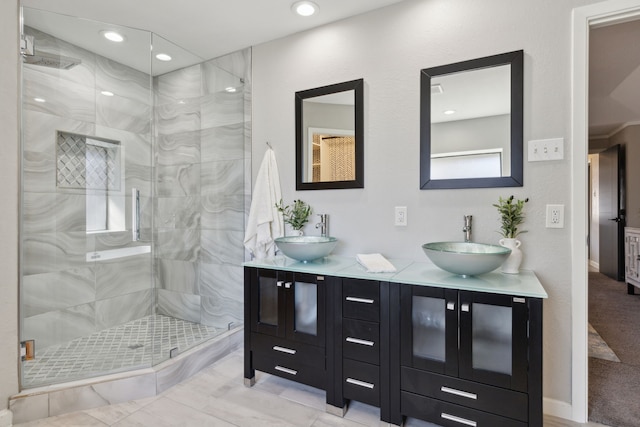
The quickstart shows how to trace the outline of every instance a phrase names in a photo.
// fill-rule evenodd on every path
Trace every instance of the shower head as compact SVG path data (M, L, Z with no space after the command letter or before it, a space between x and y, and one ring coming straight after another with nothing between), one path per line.
M20 48L24 63L35 65L44 66L52 68L68 70L81 63L81 60L69 57L45 53L40 53L36 51L34 37L30 35L23 35L21 38L21 44Z
M28 64L42 66L59 69L63 69L67 70L72 68L81 63L81 60L74 58L57 55L50 54L46 53L36 53L33 55L23 55L23 61Z

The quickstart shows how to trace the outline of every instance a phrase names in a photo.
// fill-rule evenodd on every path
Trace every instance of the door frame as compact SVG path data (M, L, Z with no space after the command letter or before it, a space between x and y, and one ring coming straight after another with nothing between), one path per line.
M559 416L583 423L588 421L588 252L587 248L588 224L588 176L587 172L588 158L588 69L589 30L596 27L618 23L640 18L640 0L610 0L574 9L572 16L572 24L571 105L572 153L571 172L572 179L571 190L571 214L572 312L572 348L571 401L570 408L554 408Z

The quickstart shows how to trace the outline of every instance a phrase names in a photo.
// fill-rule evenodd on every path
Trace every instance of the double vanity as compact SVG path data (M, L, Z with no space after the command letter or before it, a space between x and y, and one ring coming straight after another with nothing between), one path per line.
M381 421L400 426L407 416L445 426L542 427L542 300L548 296L531 270L512 275L491 271L502 264L511 251L498 246L440 242L422 247L435 264L392 260L396 273L368 273L354 258L328 256L336 242L327 236L326 223L320 237L283 237L275 242L283 253L306 262L280 257L244 263L245 331L245 383L253 385L258 370L326 390L327 411L343 416L351 399L379 407ZM523 186L523 114L524 52L520 50L426 69L420 71L420 188L426 190ZM364 79L360 79L296 92L296 190L364 188ZM466 240L470 240L471 216L465 216Z
M427 263L391 259L397 271L393 273L369 273L351 257L330 256L309 262L298 262L285 256L244 263L245 303L245 353L244 376L246 385L254 385L257 370L326 390L327 411L342 417L350 399L379 407L381 421L401 426L405 417L417 418L444 426L542 426L542 301L547 295L534 273L526 270L512 276L495 271L470 278L454 275Z

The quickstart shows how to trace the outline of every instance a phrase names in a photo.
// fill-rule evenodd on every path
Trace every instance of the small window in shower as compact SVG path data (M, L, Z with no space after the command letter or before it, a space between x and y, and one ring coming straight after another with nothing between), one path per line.
M84 193L86 197L86 229L88 233L121 230L125 230L124 215L124 194L121 188L121 142L89 136L57 131L57 186L59 190L68 190L71 194L77 191Z

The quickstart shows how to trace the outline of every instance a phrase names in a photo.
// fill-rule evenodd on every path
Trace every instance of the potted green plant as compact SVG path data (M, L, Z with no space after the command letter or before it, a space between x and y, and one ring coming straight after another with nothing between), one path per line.
M522 261L521 241L517 239L517 236L527 231L518 229L524 221L525 217L524 212L524 205L530 200L527 198L523 199L515 199L512 194L509 198L504 199L500 196L498 203L492 205L497 208L500 215L501 227L499 232L503 237L499 242L500 245L508 248L512 251L510 257L502 264L502 273L517 274L519 271L519 267Z
M284 205L282 198L275 206L278 211L282 213L284 222L290 225L292 229L296 231L299 235L303 235L302 229L309 220L309 218L312 213L312 209L308 204L301 200L294 200L291 205Z
M524 222L525 216L523 212L524 206L529 200L528 198L521 200L519 199L514 201L514 196L512 195L508 198L504 199L499 196L499 202L492 205L497 208L501 218L501 223L500 234L505 238L516 238L518 235L527 232L524 230L519 230L518 227Z

